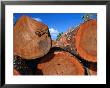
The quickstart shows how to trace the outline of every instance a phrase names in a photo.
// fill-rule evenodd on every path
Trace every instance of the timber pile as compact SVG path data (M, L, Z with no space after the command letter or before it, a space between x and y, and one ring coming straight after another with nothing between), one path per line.
M60 39L57 41L52 41L48 28L48 26L31 18L27 16L22 16L16 23L14 26L14 67L13 74L16 75L85 75L87 71L87 70L82 62L77 56L77 55L81 57L82 59L93 62L96 62L96 22L95 20L91 20L84 23L77 27L76 29L66 33L62 35Z

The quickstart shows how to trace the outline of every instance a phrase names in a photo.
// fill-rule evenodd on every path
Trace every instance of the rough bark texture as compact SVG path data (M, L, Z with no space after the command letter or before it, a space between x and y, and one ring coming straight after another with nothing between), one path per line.
M27 16L22 16L16 23L14 27L14 55L17 55L25 59L35 59L43 56L48 53L51 47L51 39L49 31L47 26L46 25L31 18Z
M97 58L96 60L97 54L97 21L95 20L91 20L87 21L83 23L76 28L62 35L61 37L57 42L56 46L60 47L74 54L76 54L80 56L84 59L91 62L97 62Z
M54 51L54 52L49 54L43 58L42 59L38 65L37 66L38 69L42 71L43 75L84 75L85 73L84 69L82 65L77 59L77 58L73 56L73 55L68 52L64 51Z

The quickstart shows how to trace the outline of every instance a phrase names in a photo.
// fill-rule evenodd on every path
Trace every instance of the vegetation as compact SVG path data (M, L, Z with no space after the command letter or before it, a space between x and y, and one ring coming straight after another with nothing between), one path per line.
M58 40L61 36L63 33L64 32L62 32L58 34L56 40Z

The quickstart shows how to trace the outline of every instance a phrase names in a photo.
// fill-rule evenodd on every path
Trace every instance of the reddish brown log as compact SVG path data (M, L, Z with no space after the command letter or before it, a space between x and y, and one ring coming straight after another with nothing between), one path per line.
M64 51L53 51L55 52L51 53L48 55L44 57L43 58L41 61L37 66L38 69L42 71L43 75L84 75L85 73L84 69L82 65L77 59L77 58L73 56L73 55L68 52Z
M19 73L20 72L15 69L13 69L13 75L22 75Z
M56 46L58 46L71 52L80 56L84 59L91 62L97 62L97 58L96 60L97 54L97 21L95 20L91 20L87 21L82 24L76 28L72 30L71 31L66 33L61 36L61 37L57 42Z
M46 25L31 18L27 16L22 16L16 23L14 27L14 55L17 55L25 59L35 59L43 56L48 53L51 47L51 39L49 31L47 26Z

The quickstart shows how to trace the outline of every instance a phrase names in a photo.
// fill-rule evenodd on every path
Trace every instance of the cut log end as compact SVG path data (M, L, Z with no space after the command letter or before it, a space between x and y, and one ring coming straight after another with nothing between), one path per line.
M84 69L82 65L76 58L76 57L73 56L69 53L65 51L54 51L56 52L49 54L51 55L48 55L41 60L41 61L37 66L37 68L41 70L44 76L45 75L84 75L85 74Z
M48 53L51 47L51 39L49 31L47 26L44 24L40 22L36 21L29 17L25 16L24 16L20 18L17 22L14 27L14 55L17 55L25 59L35 59L43 56Z
M76 42L75 45L77 49L77 51L81 57L88 61L95 62L97 62L97 58L96 60L97 54L97 24L96 20L90 20L84 23L85 24L80 25L80 27L75 37Z

